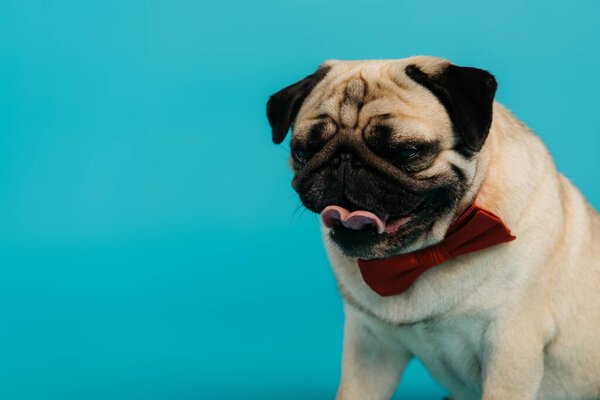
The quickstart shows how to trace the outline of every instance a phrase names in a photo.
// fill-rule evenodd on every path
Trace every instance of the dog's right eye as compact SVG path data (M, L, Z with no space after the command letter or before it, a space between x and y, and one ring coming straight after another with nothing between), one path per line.
M293 157L299 162L303 164L307 162L314 154L314 153L308 150L297 149L293 149L295 150L292 150Z

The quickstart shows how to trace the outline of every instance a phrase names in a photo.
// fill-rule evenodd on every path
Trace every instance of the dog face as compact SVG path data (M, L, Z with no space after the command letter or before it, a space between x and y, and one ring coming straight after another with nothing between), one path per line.
M275 143L281 143L292 125L290 166L294 172L292 184L306 208L321 214L331 239L346 256L366 259L380 258L402 253L434 232L443 236L460 201L473 185L479 152L485 141L492 121L492 107L496 84L494 77L485 71L473 68L455 66L442 59L430 57L414 57L402 60L350 61L327 61L313 74L271 96L267 105L267 113Z

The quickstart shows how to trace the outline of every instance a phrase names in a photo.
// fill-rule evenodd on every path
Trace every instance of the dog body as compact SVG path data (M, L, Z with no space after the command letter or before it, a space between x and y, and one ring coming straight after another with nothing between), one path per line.
M390 399L411 356L418 357L433 377L458 400L475 399L600 399L600 217L579 192L556 168L542 141L493 98L496 80L484 71L453 66L445 60L431 57L415 57L403 60L353 62L329 61L299 88L300 96L282 99L273 96L269 115L275 142L277 119L286 100L292 111L278 129L293 123L292 145L314 150L293 152L291 166L296 174L293 184L306 207L320 213L325 205L340 203L349 209L372 209L387 225L402 220L397 232L381 235L365 230L354 232L343 227L323 228L324 243L344 301L346 319L339 399ZM411 252L441 242L451 223L473 202L499 216L517 240L457 257L423 273L405 292L382 298L363 281L356 258L373 259ZM425 149L407 157L406 142ZM384 151L402 142L402 150L389 155ZM383 117L390 129L371 126ZM340 174L339 153L349 160Z
M600 297L598 293L600 282L600 219L570 182L556 171L548 153L540 141L501 106L496 103L491 133L480 154L490 160L486 175L475 202L500 215L518 239L508 244L456 258L426 272L404 293L390 297L381 297L365 284L356 267L356 260L344 256L331 241L326 230L323 238L344 299L346 319L342 383L340 387L340 398L360 399L391 398L403 369L412 354L421 360L433 377L458 399L487 399L591 399L600 397Z

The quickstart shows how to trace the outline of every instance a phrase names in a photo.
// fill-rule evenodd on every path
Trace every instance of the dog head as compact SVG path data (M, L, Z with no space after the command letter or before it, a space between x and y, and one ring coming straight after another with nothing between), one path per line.
M429 241L441 240L464 198L473 193L478 157L490 129L496 82L492 75L480 69L456 66L443 59L419 56L401 60L346 61L328 60L314 73L272 95L267 104L267 115L272 128L273 142L281 143L292 126L290 165L294 173L292 184L306 208L320 214L331 239L346 256L367 259L386 257L411 250Z

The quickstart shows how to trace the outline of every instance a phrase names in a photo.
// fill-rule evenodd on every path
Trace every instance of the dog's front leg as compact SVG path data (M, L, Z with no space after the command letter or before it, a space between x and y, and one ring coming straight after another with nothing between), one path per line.
M545 340L544 323L538 315L529 320L521 319L520 321L514 320L493 324L487 332L488 346L485 369L483 379L483 393L482 400L533 400L537 397L544 370L544 346Z
M368 325L363 318L346 307L346 318L344 332L344 338L342 364L342 376L336 399L341 400L367 399L372 400L389 400L395 392L403 372L411 356L400 344L394 342L381 331Z

